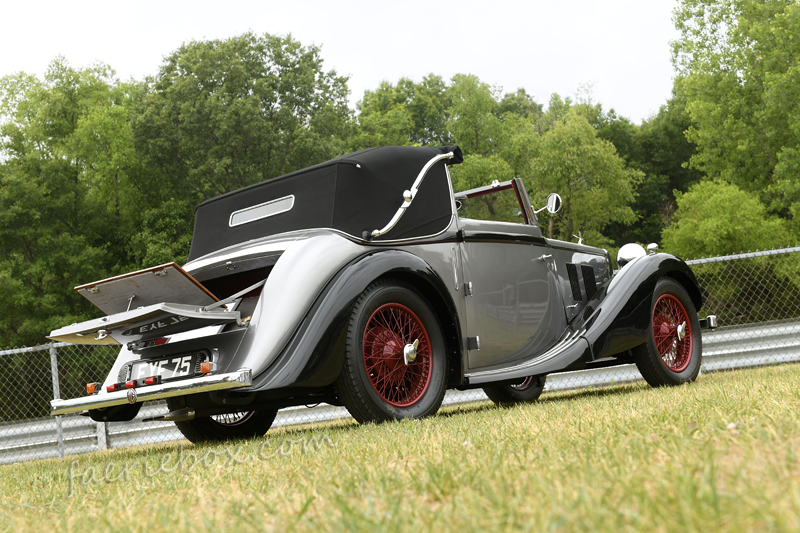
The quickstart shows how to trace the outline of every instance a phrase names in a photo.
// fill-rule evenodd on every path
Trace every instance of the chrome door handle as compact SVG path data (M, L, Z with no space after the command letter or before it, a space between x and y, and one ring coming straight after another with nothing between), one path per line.
M552 255L550 254L544 254L546 255L542 255L539 259L543 261L545 261L549 258L552 258Z

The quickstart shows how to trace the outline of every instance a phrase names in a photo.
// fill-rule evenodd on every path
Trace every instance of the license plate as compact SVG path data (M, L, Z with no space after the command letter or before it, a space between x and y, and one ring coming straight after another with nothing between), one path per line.
M187 377L195 374L196 364L196 355L184 355L165 359L149 361L140 361L133 363L129 380L133 380L155 376L161 376L163 381L173 378Z

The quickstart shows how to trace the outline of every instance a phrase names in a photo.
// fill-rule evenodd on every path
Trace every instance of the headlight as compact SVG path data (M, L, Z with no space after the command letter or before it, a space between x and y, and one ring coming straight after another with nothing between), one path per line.
M626 264L638 258L646 255L646 251L641 245L634 243L629 243L620 248L618 253L617 262L619 269L623 268Z

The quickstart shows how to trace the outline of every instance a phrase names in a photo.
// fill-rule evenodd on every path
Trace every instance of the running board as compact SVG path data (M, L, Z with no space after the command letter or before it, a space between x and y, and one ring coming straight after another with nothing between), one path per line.
M533 376L545 375L557 371L563 370L576 363L592 361L592 357L589 342L582 336L583 330L572 334L544 353L535 358L511 367L471 372L464 375L469 385L505 381Z

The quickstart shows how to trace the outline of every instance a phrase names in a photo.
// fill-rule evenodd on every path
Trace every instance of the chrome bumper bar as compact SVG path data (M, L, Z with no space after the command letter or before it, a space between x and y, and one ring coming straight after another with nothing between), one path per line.
M51 400L51 416L73 413L91 409L97 409L130 403L130 404L198 393L244 387L252 385L251 369L247 368L232 372L223 374L203 376L201 377L124 390L108 393L100 393L95 395L67 400Z
M717 327L717 316L713 315L708 315L707 319L700 319L699 321L701 329L713 329Z

